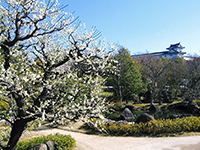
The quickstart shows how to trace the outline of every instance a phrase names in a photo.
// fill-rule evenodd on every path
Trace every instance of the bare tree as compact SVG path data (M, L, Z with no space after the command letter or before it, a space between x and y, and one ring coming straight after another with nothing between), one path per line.
M163 58L161 59L154 56L147 55L149 56L145 56L141 58L140 57L140 61L143 67L142 68L143 75L150 79L148 89L151 93L151 97L150 102L152 105L153 101L154 100L155 100L160 91L166 86L167 82L167 74L170 70L171 63L171 59L167 58Z
M191 60L187 60L184 62L185 72L184 71L185 76L184 76L186 81L184 82L186 82L187 92L185 92L189 94L188 96L192 98L192 97L194 98L195 97L199 97L200 80L200 57L192 57L192 59Z

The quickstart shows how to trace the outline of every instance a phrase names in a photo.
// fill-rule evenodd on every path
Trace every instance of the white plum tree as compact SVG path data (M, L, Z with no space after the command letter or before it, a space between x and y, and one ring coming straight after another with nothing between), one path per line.
M1 52L0 61L0 101L7 104L8 109L2 110L0 114L0 120L5 120L11 125L11 131L9 140L6 146L0 145L4 150L14 150L19 139L29 122L36 120L40 118L50 120L57 123L63 123L67 120L74 120L81 118L100 117L105 108L105 99L100 96L105 79L105 75L112 72L112 46L109 52L106 51L105 44L97 44L96 40L101 34L94 28L89 32L85 30L79 30L80 24L79 19L71 17L72 15L63 11L64 8L57 1L49 0L47 2L40 0L1 0L0 3L0 48Z

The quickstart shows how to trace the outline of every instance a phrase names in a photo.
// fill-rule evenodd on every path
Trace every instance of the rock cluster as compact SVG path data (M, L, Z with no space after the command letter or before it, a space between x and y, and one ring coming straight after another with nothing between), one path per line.
M31 146L26 149L27 150L55 150L55 142L51 141L47 141L49 142L44 143Z

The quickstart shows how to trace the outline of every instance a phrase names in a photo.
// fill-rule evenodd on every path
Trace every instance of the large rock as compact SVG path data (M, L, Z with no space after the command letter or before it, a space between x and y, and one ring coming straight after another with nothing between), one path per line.
M137 119L135 123L140 123L141 122L145 123L151 121L151 120L155 120L155 118L153 116L146 113L145 113L141 115L137 118Z
M168 109L171 110L177 110L186 111L187 109L187 105L189 104L184 102L182 103L178 103L170 105L169 105Z
M159 110L158 106L157 106L153 104L152 104L149 109L149 112L152 114L154 114L158 112Z
M134 120L134 117L131 111L127 108L125 108L121 115L121 117L123 120L132 121Z
M200 107L198 105L192 104L188 102L181 102L183 103L178 103L170 105L168 108L170 111L174 111L175 110L176 111L177 110L181 111L185 113L189 113L195 115L200 115Z

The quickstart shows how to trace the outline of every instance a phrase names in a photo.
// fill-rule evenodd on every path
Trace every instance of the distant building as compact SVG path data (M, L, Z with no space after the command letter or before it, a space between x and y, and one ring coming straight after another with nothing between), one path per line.
M182 57L183 57L184 54L186 54L186 52L182 52L182 50L186 47L184 47L179 43L181 42L174 44L169 45L171 46L167 48L166 47L167 51L163 51L159 52L151 53L136 55L132 55L132 57L137 59L141 57L147 57L149 56L154 57L154 56L158 58L163 58L163 57L167 58L165 57L169 58Z

